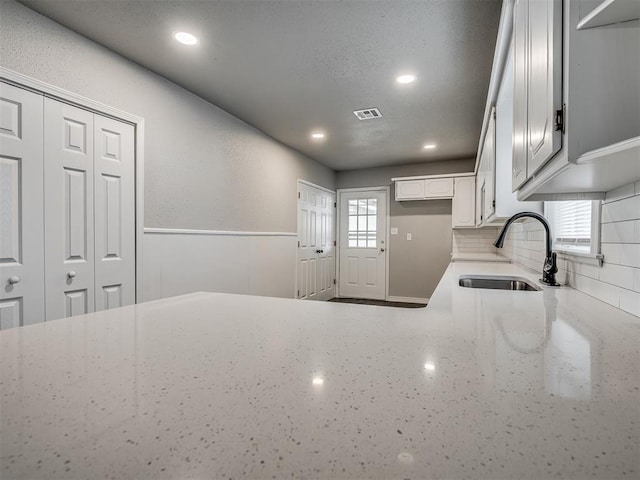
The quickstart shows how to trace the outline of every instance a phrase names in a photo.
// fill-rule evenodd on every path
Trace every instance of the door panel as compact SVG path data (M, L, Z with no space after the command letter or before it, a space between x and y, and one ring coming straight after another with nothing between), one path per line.
M527 177L529 177L548 161L561 147L562 133L554 129L555 111L561 109L561 24L562 4L561 0L551 0L543 2L529 2L528 17L527 53L528 58L527 81L528 85L527 106L528 117L527 130Z
M45 252L46 319L50 320L94 311L94 168L93 163L94 147L93 113L47 98L45 102L44 113L46 128L44 138L45 149L44 168L46 181L44 190L45 202L45 230L47 238Z
M300 182L298 188L299 195L298 204L298 239L299 243L297 257L298 266L297 273L297 298L315 300L327 300L335 296L335 287L334 283L335 267L334 225L335 217L335 194Z
M386 246L387 192L378 190L371 191L343 192L340 197L340 267L339 290L340 296L345 297L380 299L386 299Z
M515 0L514 6L513 39L514 81L513 128L512 147L513 151L512 166L512 192L517 189L527 180L527 156L526 141L527 119L527 66L528 8L529 0Z
M134 126L96 115L94 115L94 136L95 140L94 153L95 211L95 307L96 311L128 305L135 303L135 197Z
M0 296L0 329L8 328L44 321L44 254L43 209L43 96L0 82Z

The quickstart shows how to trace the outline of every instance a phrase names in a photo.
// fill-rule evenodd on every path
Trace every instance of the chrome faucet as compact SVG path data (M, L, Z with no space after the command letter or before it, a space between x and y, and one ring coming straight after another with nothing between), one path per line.
M495 247L502 249L507 231L510 226L514 221L524 217L528 217L536 219L541 222L545 229L546 233L546 255L542 275L541 283L551 286L561 286L556 280L555 275L558 270L556 260L556 253L552 251L552 240L550 227L548 221L540 214L532 212L521 212L514 215L506 221L498 237L494 243Z

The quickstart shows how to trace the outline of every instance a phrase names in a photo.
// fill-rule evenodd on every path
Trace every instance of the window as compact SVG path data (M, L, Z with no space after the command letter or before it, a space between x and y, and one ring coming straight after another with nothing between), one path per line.
M580 254L595 255L599 253L599 247L600 201L581 200L579 201L557 201L545 203L545 212L550 221L552 230L554 249L563 252Z
M349 248L376 248L377 218L377 199L373 198L369 199L356 199L348 201L349 216L348 243Z

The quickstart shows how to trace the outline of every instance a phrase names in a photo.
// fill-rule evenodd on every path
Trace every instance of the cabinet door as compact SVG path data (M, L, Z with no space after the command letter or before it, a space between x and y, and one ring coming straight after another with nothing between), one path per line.
M453 178L443 178L439 179L429 179L425 180L425 198L449 198L453 197L454 190L453 187Z
M562 0L529 1L527 41L527 136L527 178L531 176L561 149L562 132L556 129L555 123L556 111L562 108L561 86L562 58L562 23Z
M405 181L396 181L395 188L396 200L421 199L425 198L425 180L407 180Z
M527 180L527 154L526 143L527 121L527 64L528 52L527 48L528 26L528 0L516 0L514 4L513 19L513 51L514 73L513 109L512 166L512 191L516 190Z
M452 211L452 227L475 227L475 177L457 177L455 180L455 195L453 196Z
M134 126L94 114L94 136L95 238L95 311L105 310L135 303L135 194L134 175L135 171Z
M43 192L43 96L0 82L0 296L0 330L44 321Z
M45 231L46 319L49 320L92 312L94 308L94 179L93 172L94 140L93 113L50 99L45 99L44 115L46 128L44 134L45 153L44 158Z

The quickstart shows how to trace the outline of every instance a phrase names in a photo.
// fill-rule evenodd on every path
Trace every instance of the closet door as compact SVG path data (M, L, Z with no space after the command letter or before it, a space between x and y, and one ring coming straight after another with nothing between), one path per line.
M0 82L0 316L0 330L44 321L44 263L43 252L44 246L43 223L43 127L42 123L43 107L43 96Z
M96 114L94 118L95 158L94 167L95 199L95 311L105 310L135 303L135 217L134 162L134 127Z
M45 181L45 263L46 319L49 320L92 312L94 308L94 208L93 202L94 172L94 137L93 114L51 99L45 99L44 165Z

